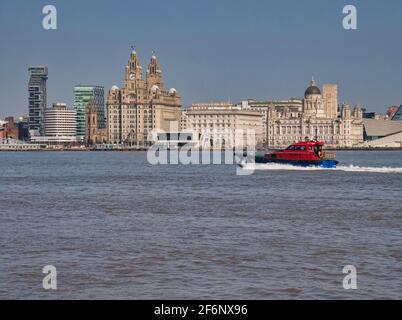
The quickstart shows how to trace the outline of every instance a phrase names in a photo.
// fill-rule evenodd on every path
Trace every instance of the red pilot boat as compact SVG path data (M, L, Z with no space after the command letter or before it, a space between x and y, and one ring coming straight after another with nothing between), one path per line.
M291 145L287 149L262 155L256 155L255 160L256 163L270 163L289 164L299 166L316 166L326 168L336 168L338 161L337 162L335 153L323 151L324 142L314 141L306 141L304 142L299 142Z

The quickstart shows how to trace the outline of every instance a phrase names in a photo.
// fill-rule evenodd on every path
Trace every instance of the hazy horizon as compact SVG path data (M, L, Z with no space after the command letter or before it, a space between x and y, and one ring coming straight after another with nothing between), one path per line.
M28 67L32 65L46 65L49 69L48 92L48 107L54 102L63 102L72 107L74 86L79 84L105 86L105 94L113 84L122 87L125 66L129 57L131 45L135 45L144 72L154 49L161 65L166 89L173 87L180 92L184 108L194 102L227 101L237 102L250 98L258 100L286 100L293 97L301 99L312 75L321 88L323 83L338 83L339 102L345 101L352 106L359 103L369 111L384 113L390 105L401 105L402 43L400 39L402 23L398 16L402 10L402 2L393 0L383 3L375 1L339 1L323 2L318 0L292 1L249 1L245 3L226 1L188 1L182 0L142 2L123 0L113 2L105 1L43 1L3 0L0 5L0 34L3 40L0 56L2 62L0 66L0 119L28 114ZM348 32L342 28L342 9L347 4L356 5L358 12L358 30ZM58 30L45 31L42 27L42 8L48 4L56 5L58 12Z

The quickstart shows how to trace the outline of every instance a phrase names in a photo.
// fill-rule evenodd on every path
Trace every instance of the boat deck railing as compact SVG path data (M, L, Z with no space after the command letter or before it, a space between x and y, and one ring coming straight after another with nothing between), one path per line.
M329 152L327 151L323 153L323 159L328 160L335 160L336 158L336 154L333 152Z

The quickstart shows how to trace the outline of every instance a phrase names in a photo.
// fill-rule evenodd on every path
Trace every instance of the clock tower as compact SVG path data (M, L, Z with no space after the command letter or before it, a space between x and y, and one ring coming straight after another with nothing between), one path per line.
M142 77L142 68L139 61L137 54L134 49L131 53L128 63L125 70L125 79L122 99L124 103L131 104L138 103L142 103L145 99L145 83Z
M156 130L163 130L167 132L170 130L172 122L179 123L181 118L181 97L177 90L173 88L165 90L160 66L154 53L147 68L146 76L144 78L142 70L136 51L132 48L128 62L125 68L124 85L120 90L116 85L110 89L107 101L107 135L109 143L141 147L145 147L150 145L152 141L149 141L149 134Z
M155 53L153 52L150 63L149 64L147 70L146 76L146 80L148 92L148 94L152 93L152 88L156 88L154 86L158 86L158 90L163 91L164 89L163 85L162 72L157 60Z

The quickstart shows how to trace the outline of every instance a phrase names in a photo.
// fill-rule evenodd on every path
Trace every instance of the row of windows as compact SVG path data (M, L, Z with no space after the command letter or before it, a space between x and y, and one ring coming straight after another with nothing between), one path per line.
M191 116L193 118L199 119L204 118L231 118L234 116L232 115L223 115L217 114L219 115L188 115Z

